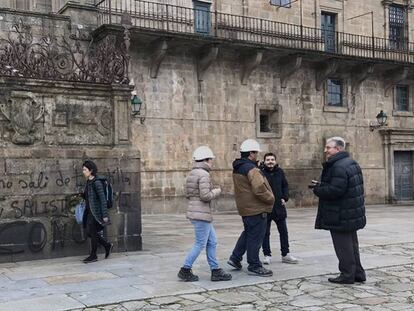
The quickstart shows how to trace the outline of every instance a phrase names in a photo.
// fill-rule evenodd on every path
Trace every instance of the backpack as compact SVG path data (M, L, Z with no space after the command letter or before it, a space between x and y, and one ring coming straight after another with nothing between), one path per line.
M111 183L106 178L102 178L100 179L103 184L104 188L104 192L107 202L107 208L109 209L113 207L113 195L114 197L113 191L113 187Z

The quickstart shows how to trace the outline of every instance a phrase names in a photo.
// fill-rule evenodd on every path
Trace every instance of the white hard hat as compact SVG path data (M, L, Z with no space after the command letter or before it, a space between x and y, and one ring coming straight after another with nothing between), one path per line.
M253 151L261 152L259 143L256 140L252 139L248 139L244 141L243 141L240 147L240 152L249 152Z
M195 161L207 159L212 158L212 159L215 158L215 157L212 151L209 147L205 146L199 146L193 153L193 158Z

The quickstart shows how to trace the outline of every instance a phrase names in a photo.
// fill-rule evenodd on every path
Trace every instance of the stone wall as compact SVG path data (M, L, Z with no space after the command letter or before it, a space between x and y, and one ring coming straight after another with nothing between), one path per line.
M88 253L88 245L84 229L74 221L74 207L77 193L83 192L85 182L82 172L82 162L86 159L91 159L97 162L100 175L106 176L113 185L116 196L114 206L110 211L111 225L106 227L104 233L115 246L116 251L137 250L141 249L140 178L140 153L129 144L129 108L129 98L130 88L126 86L108 86L96 84L59 82L13 79L0 79L1 102L0 107L0 143L2 147L0 154L0 261L14 261L75 255Z
M210 146L216 154L215 167L212 174L216 183L223 188L224 198L219 201L219 210L234 210L234 204L230 197L233 193L231 162L237 157L240 144L245 138L257 138L265 151L276 152L280 164L286 171L290 184L292 199L288 204L292 207L312 206L317 202L307 187L309 180L319 178L325 138L338 135L344 136L348 143L348 149L360 163L364 171L368 204L385 202L385 183L384 153L380 133L369 131L369 123L373 121L381 108L390 113L393 108L393 96L384 97L384 80L380 72L376 72L364 81L354 98L351 93L351 77L345 79L344 99L346 107L335 110L325 104L325 89L318 91L315 86L316 71L313 62L304 62L302 68L289 79L286 88L281 88L280 73L276 55L267 54L265 59L249 78L247 85L242 85L240 79L241 66L237 52L224 47L219 50L219 56L206 73L204 81L197 81L196 64L196 55L193 50L183 47L174 46L163 61L156 79L149 78L150 54L147 49L132 49L131 76L134 80L138 94L143 99L146 118L143 125L137 120L132 124L133 142L142 152L142 182L143 210L147 213L182 211L186 205L183 189L185 177L191 167L191 153L197 146L205 144ZM256 129L258 122L256 109L258 105L280 107L280 137L258 138ZM409 118L390 118L390 126L414 126L413 120Z

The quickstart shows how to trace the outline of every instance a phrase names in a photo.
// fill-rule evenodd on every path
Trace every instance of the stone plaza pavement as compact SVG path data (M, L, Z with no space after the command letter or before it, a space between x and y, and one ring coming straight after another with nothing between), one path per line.
M200 282L186 283L178 281L176 274L193 239L193 228L183 215L143 215L143 231L144 251L140 252L113 254L109 259L86 265L81 262L82 257L69 257L57 259L4 264L0 264L0 310L168 310L353 310L414 310L414 206L393 206L380 205L367 207L368 226L359 233L362 263L367 270L367 283L343 286L327 283L327 276L337 272L337 263L328 231L313 230L315 209L289 209L288 223L292 253L302 260L298 265L281 264L280 260L277 230L273 228L271 240L274 260L270 266L274 273L272 278L260 278L247 275L245 270L232 272L233 280L229 282L211 282L205 255L201 255L193 268L200 278ZM215 214L215 223L218 239L218 257L224 269L231 270L225 263L242 229L240 218L233 214Z

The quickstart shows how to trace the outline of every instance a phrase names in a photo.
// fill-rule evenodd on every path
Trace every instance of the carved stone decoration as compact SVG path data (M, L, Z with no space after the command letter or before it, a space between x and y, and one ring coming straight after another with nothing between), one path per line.
M168 45L166 40L164 39L161 39L153 41L151 49L152 49L150 67L150 76L151 78L155 78L157 77L160 66L165 57L167 53Z
M95 119L97 126L97 130L102 136L106 136L110 135L112 126L112 115L110 110L105 108L101 108L98 112Z
M206 46L201 48L199 54L197 58L197 71L198 81L203 81L204 79L204 75L207 70L216 59L218 54L218 46L216 45L209 45L211 46Z
M338 68L338 61L334 59L330 59L325 63L321 65L319 69L317 69L316 74L316 88L319 92L321 90L323 85L328 77L335 74Z
M241 63L242 67L241 74L241 84L243 85L247 85L248 79L253 71L259 66L262 60L263 56L263 51L261 50L257 50L248 54L242 55L241 58Z
M2 113L10 122L10 124L15 133L12 138L12 143L19 145L30 145L34 143L35 138L33 134L35 122L39 120L43 115L45 111L44 107L35 101L32 97L20 95L22 96L14 96L5 103L0 104L0 109Z
M384 84L385 97L389 97L390 91L396 85L407 78L409 71L409 67L403 67L392 70L389 71L383 74L385 79Z
M302 64L302 56L298 55L291 55L293 56L288 56L283 58L279 60L278 65L280 66L281 86L282 88L286 88L288 79L296 72L299 70Z
M364 66L356 66L353 71L351 76L352 78L351 90L351 94L354 96L359 89L363 81L365 81L374 71L374 64L368 64Z

